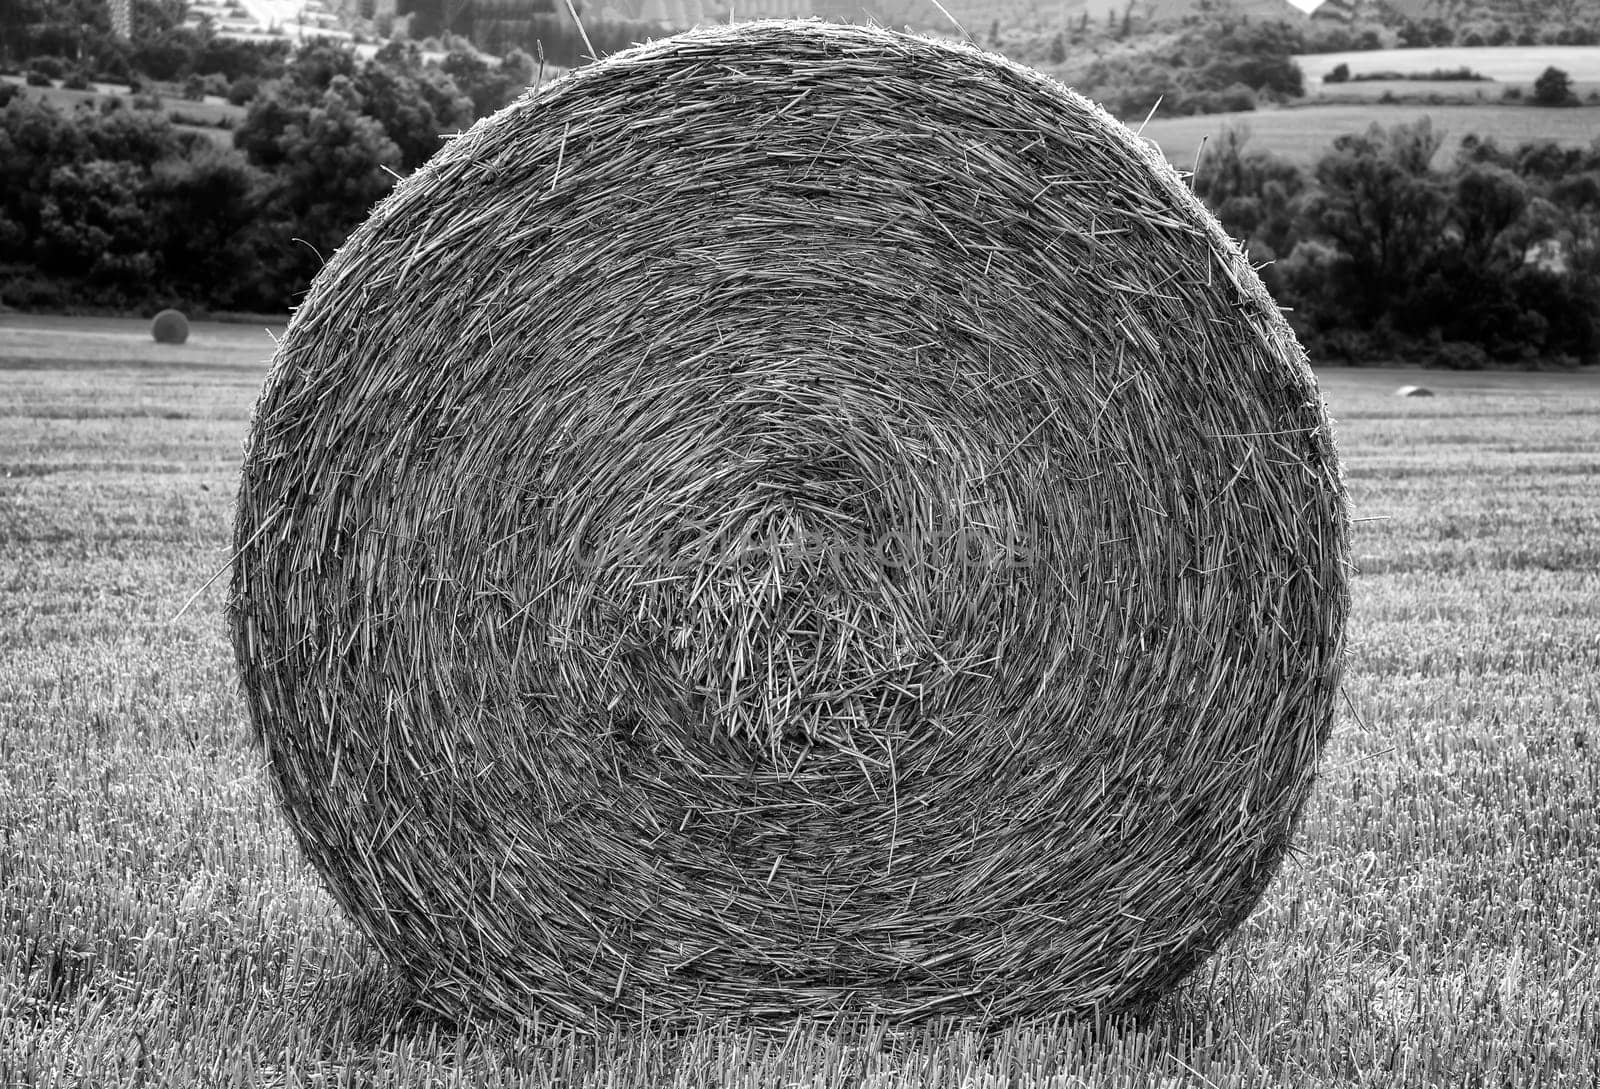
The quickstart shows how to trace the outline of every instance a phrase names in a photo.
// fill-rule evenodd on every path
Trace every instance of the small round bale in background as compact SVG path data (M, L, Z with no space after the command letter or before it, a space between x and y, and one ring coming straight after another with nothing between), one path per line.
M1415 385L1406 385L1399 388L1396 392L1397 395L1403 397L1431 397L1435 396L1434 392L1430 389L1426 387Z
M189 336L189 324L185 314L178 310L169 308L159 311L152 320L151 333L156 342L166 344L184 344Z
M862 1011L895 1018L980 1014L991 1019L1126 1008L1156 999L1212 952L1257 903L1288 847L1332 719L1347 604L1347 511L1329 425L1301 349L1245 259L1157 153L1086 100L1022 66L968 48L865 27L769 22L705 28L607 57L481 122L396 188L322 271L283 339L251 428L238 505L230 622L250 711L290 827L342 906L434 1006L457 1014L556 1014L577 1022Z

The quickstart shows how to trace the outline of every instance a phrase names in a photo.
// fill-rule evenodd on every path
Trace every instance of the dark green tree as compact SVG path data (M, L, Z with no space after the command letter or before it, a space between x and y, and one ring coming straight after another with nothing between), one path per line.
M1542 106L1564 106L1575 105L1577 100L1572 90L1571 80L1567 72L1550 65L1542 72L1533 85L1533 103Z
M1373 124L1365 133L1340 135L1313 170L1318 190L1303 204L1298 230L1301 237L1322 239L1334 246L1340 258L1330 273L1329 296L1348 312L1340 316L1361 327L1373 326L1388 315L1395 300L1403 298L1434 253L1448 214L1448 197L1440 179L1430 165L1442 142L1426 117L1414 124L1385 128Z
M1453 181L1453 199L1450 206L1451 236L1455 249L1465 263L1482 268L1496 268L1507 272L1524 261L1525 254L1521 246L1509 245L1508 232L1524 216L1530 201L1529 189L1523 179L1504 167L1485 164L1474 164L1458 168Z
M423 66L415 50L391 44L365 64L353 82L364 114L379 122L400 153L400 170L408 172L428 160L440 147L445 135L469 127L475 117L473 103L446 72L437 67Z
M1419 264L1409 291L1395 300L1394 310L1402 319L1391 323L1414 336L1435 342L1473 345L1478 352L1505 358L1516 358L1524 347L1542 346L1548 321L1520 303L1517 284L1527 251L1525 241L1512 232L1529 207L1529 191L1523 180L1505 168L1487 164L1459 165L1447 182L1450 199L1445 224L1432 254ZM1473 359L1473 353L1449 352L1451 358Z
M1246 246L1253 260L1269 261L1288 254L1296 242L1295 218L1309 182L1304 172L1291 161L1270 152L1248 147L1249 129L1239 125L1225 126L1215 143L1208 145L1193 180L1194 191L1217 216L1226 231Z
M447 54L439 63L439 69L454 82L455 87L470 99L472 117L485 116L497 110L524 88L515 84L515 76L502 65L492 66L480 55L462 50L455 50Z
M135 40L129 57L130 63L136 71L154 80L163 81L177 81L194 72L196 58L202 53L202 41L197 33L187 27L177 26Z
M145 177L138 164L128 161L93 159L86 162L65 164L52 169L42 204L35 252L40 268L51 275L83 276L99 288L135 290L153 278L159 269L157 254L152 252L147 212L141 201Z
M44 197L49 191L52 172L59 167L79 163L91 157L90 145L82 129L46 104L27 98L16 98L0 110L0 216L9 226L5 233L10 243L0 254L5 263L34 259L33 244L40 234Z
M355 52L348 48L321 39L303 45L295 54L286 69L286 77L297 88L319 94L327 89L336 77L355 78L359 65Z
M273 280L287 296L303 291L322 264L392 186L402 153L380 122L362 112L364 103L352 80L339 74L316 101L309 103L301 90L281 85L276 94L255 100L236 134L236 142L254 165L272 175L263 216L271 233L266 258Z
M166 297L200 300L213 309L279 310L287 304L262 273L261 197L268 179L249 166L237 150L219 148L207 140L185 157L168 159L156 165L145 186L149 233L160 259L161 281Z

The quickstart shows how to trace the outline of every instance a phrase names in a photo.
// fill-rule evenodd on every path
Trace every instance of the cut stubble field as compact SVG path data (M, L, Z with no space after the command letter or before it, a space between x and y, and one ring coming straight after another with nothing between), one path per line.
M1600 375L1326 370L1319 379L1336 421L1356 515L1354 605L1344 705L1297 848L1254 916L1168 1003L1142 1022L1029 1026L988 1042L954 1025L895 1034L847 1023L763 1034L717 1026L681 1039L644 1034L591 1041L535 1024L513 1029L444 1025L421 1016L300 860L251 747L220 612L232 502L249 413L273 344L264 330L199 324L184 347L154 346L142 323L51 321L0 317L0 931L0 1085L732 1085L1593 1086L1600 1077L1600 815ZM1394 389L1421 380L1438 396L1403 400Z
M1308 86L1322 84L1324 77L1341 64L1347 67L1352 76L1381 72L1422 73L1468 69L1497 83L1529 87L1547 67L1557 67L1578 82L1600 81L1600 46L1529 45L1525 46L1429 47L1294 55L1293 61L1301 68Z

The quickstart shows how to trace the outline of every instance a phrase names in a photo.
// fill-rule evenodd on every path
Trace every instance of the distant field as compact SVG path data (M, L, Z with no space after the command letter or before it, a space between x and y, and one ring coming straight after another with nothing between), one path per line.
M1379 72L1419 73L1465 67L1502 84L1530 85L1547 67L1554 66L1564 71L1575 81L1600 81L1600 46L1528 46L1524 47L1457 47L1402 49L1297 55L1294 59L1304 73L1309 90L1312 84L1320 84L1324 75L1342 63L1348 65L1352 75Z
M259 327L202 325L182 348L153 346L142 323L0 316L0 858L0 1086L543 1087L570 1089L940 1089L1138 1087L1158 1089L1456 1089L1463 1086L1593 1089L1600 1081L1600 893L1594 878L1600 822L1600 513L1599 374L1459 374L1341 369L1322 372L1355 510L1353 602L1345 695L1294 853L1249 921L1147 1023L1047 1025L984 1043L956 1026L934 1025L898 1041L848 1026L804 1025L772 1038L711 1026L682 1040L636 1035L587 1042L534 1026L502 1033L426 1020L303 862L263 779L221 619L230 530L241 448L272 340ZM1396 398L1395 387L1422 381L1435 398Z
M1436 164L1452 155L1464 136L1492 137L1505 147L1536 139L1551 139L1569 146L1586 146L1600 136L1600 107L1555 109L1493 104L1464 106L1374 105L1332 105L1262 110L1247 113L1152 119L1142 130L1142 135L1155 142L1170 162L1182 169L1192 169L1203 139L1215 139L1225 126L1243 126L1251 132L1250 146L1274 151L1301 165L1311 166L1339 134L1363 131L1374 122L1385 126L1413 122L1425 116L1446 136Z
M1306 88L1306 101L1320 103L1373 103L1385 99L1403 104L1430 104L1436 102L1458 104L1501 103L1508 92L1517 91L1526 96L1531 94L1531 82L1419 80L1362 80L1331 84L1308 81ZM1588 96L1600 92L1600 81L1572 81L1571 88L1578 100L1593 105Z
M148 322L134 319L22 315L0 315L0 369L162 366L225 366L264 368L271 355L275 338L282 333L283 325L191 321L188 341L180 345L156 343L150 334Z
M216 96L207 96L201 100L188 100L172 90L158 91L162 105L157 112L170 118L175 114L183 116L184 122L175 122L178 128L199 132L223 146L232 146L231 127L243 119L247 110ZM114 97L127 99L131 97L125 84L91 84L91 90L76 90L60 87L27 87L21 77L0 75L0 81L23 85L25 96L36 101L43 101L67 114L81 107L98 109L103 100ZM131 105L125 101L124 109ZM224 124L230 127L216 127Z
M1405 103L1436 96L1452 102L1499 102L1506 91L1516 89L1526 94L1546 67L1554 66L1568 73L1574 93L1581 99L1600 91L1600 47L1533 46L1529 47L1412 49L1299 55L1294 58L1305 74L1307 98L1314 100L1377 100L1388 94ZM1353 76L1391 72L1406 75L1465 68L1487 78L1480 81L1390 80L1357 80L1326 84L1323 77L1341 62L1348 65Z

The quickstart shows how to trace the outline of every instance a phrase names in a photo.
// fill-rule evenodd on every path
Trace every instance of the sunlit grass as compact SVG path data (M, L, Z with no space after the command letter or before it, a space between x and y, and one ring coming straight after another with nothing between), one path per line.
M1377 103L1323 104L1259 110L1243 113L1164 117L1159 113L1140 129L1143 136L1155 142L1168 161L1184 171L1193 168L1204 143L1215 145L1224 127L1245 127L1252 133L1247 147L1273 152L1302 167L1310 167L1330 149L1337 135L1365 131L1373 122L1386 127L1414 123L1426 116L1445 139L1433 163L1437 168L1448 164L1463 137L1472 134L1510 149L1529 141L1550 140L1566 147L1587 147L1600 129L1600 107L1588 105L1570 109L1552 109L1491 103L1464 105L1390 104ZM1417 82L1409 93L1426 95L1429 85Z
M234 479L260 365L243 361L121 363L0 366L0 1085L402 1085L1459 1086L1593 1086L1600 1077L1600 725L1600 377L1424 375L1439 397L1401 400L1392 391L1417 373L1340 371L1325 374L1357 514L1355 599L1344 709L1294 856L1246 927L1163 1008L1143 1023L1031 1026L991 1042L949 1025L888 1034L881 1027L817 1026L766 1034L718 1025L692 1036L586 1040L533 1024L514 1029L445 1025L421 1016L303 865L264 785L248 736L213 582L180 617L183 603L225 563Z

